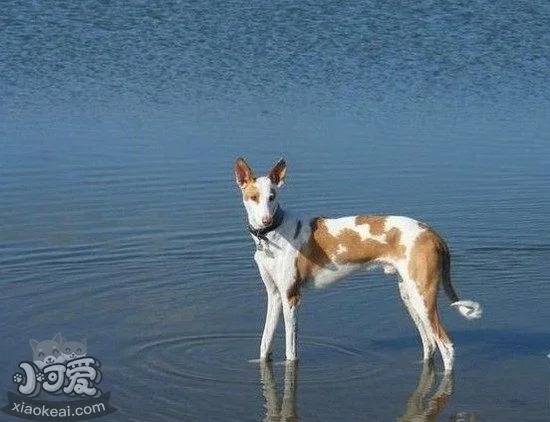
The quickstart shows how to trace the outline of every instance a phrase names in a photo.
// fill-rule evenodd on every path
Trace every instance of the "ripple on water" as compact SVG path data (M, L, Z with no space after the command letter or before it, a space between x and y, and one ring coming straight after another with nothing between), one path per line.
M259 339L257 334L241 333L214 333L202 335L181 336L169 338L148 339L128 349L128 361L136 363L138 371L134 373L147 374L156 378L161 378L166 382L175 382L184 380L205 383L248 384L258 384L258 361L246 355L257 350ZM370 351L358 351L347 347L332 339L322 337L302 336L300 340L302 356L300 384L322 384L328 382L332 384L346 383L352 380L371 378L380 374L388 367L388 362L382 354ZM284 361L276 361L274 365L284 365Z

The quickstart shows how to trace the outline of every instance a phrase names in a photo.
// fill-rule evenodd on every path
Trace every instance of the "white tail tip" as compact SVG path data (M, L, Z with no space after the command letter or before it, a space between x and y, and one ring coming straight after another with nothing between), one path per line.
M460 312L465 318L470 319L479 319L482 315L482 309L480 304L476 302L468 300L460 300L462 301L457 301L449 305L454 308Z

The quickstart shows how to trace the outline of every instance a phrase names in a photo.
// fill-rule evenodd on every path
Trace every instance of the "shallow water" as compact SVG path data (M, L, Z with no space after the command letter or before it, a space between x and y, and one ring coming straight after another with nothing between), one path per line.
M414 5L386 2L251 5L243 2L62 2L9 2L0 10L0 138L3 146L0 156L0 279L3 287L0 368L0 394L15 390L10 378L21 360L31 359L30 338L48 339L58 332L71 339L87 337L88 353L102 360L103 386L117 412L103 420L123 421L236 420L380 420L541 421L549 418L550 289L547 276L550 272L550 159L550 8L546 2L461 2L451 7L427 0ZM352 277L334 288L305 291L300 316L300 363L296 366L284 366L282 332L277 336L274 365L263 367L256 361L264 315L265 294L252 259L253 245L245 229L245 216L232 171L234 158L242 154L261 173L283 154L290 165L283 206L306 215L403 214L432 224L448 239L453 255L453 281L461 297L481 301L486 312L480 321L466 321L443 304L441 312L457 348L456 370L452 379L443 377L439 360L433 373L421 366L419 339L399 299L395 280L378 272Z

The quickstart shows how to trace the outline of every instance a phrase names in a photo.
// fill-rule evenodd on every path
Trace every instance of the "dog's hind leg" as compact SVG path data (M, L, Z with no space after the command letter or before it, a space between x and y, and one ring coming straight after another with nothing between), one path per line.
M440 352L443 360L445 371L449 372L453 369L454 361L454 346L441 321L436 306L433 312L433 317L431 318L432 328L435 334L435 338Z
M413 304L419 313L430 337L436 342L444 364L445 371L451 371L454 363L454 347L440 319L437 306L437 299L440 280L446 269L445 265L448 254L448 248L440 237L434 232L429 230L422 233L416 241L415 245L410 254L409 267L410 290L417 293L417 300L413 300Z
M426 313L426 310L416 303L418 299L418 293L410 290L411 280L406 282L410 284L405 284L405 281L400 280L398 284L401 297L411 317L417 328L421 338L423 349L423 361L431 360L435 352L436 344L430 332L430 329L422 315Z
M454 347L439 317L437 306L438 280L432 280L427 274L423 274L419 281L406 278L399 283L401 295L417 327L422 339L423 346L424 360L428 360L432 358L437 347L441 354L446 372L452 370L454 359Z

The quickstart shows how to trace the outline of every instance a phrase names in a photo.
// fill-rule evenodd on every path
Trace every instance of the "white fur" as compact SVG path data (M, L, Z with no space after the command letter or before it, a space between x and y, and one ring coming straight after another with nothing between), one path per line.
M336 254L338 255L336 256L341 255L347 252L348 250L348 249L345 245L339 244L338 243Z
M470 319L476 319L481 318L483 312L480 304L476 302L469 300L460 300L449 305L454 308L460 312L465 318Z
M390 230L395 227L399 228L401 231L401 237L400 241L407 247L406 254L406 259L408 260L410 256L410 251L418 235L422 233L425 229L421 227L418 221L408 217L398 216L389 216L386 220L385 229Z
M351 264L341 265L333 264L330 267L323 269L317 273L315 277L312 281L313 287L318 288L324 288L356 272L365 266L357 265L349 265Z
M269 196L272 185L270 179L264 176L257 178L255 184L259 192L259 199L258 203L251 200L242 200L247 211L248 220L250 225L255 228L262 228L264 225L262 221L264 217L273 217L276 210L276 202L269 202Z
M343 217L327 220L325 220L326 226L328 231L330 235L334 237L338 237L343 230L351 226L354 226L354 217Z
M387 243L386 234L376 235L372 234L368 223L357 225L355 223L356 216L351 216L349 217L344 217L333 219L329 219L325 220L326 225L329 233L330 234L335 237L339 236L343 230L352 230L359 234L362 241L369 239L372 239L382 243Z
M371 239L378 242L386 244L387 242L387 237L385 233L379 235L373 234L371 233L370 226L369 224L362 224L358 226L356 226L355 230L360 236L362 241L364 241L368 239Z
M410 315L418 329L421 339L423 347L423 359L426 360L430 359L434 354L436 345L434 340L429 323L426 325L427 317L427 313L425 305L419 294L414 282L402 280L398 283L401 297Z
M385 274L396 274L397 272L397 271L393 265L388 264L384 264L383 266L383 270Z

